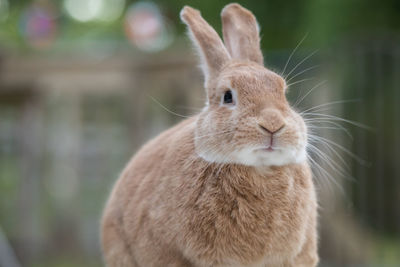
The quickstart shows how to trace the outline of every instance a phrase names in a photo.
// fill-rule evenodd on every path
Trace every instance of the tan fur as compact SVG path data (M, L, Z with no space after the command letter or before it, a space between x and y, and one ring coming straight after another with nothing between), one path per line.
M237 3L227 5L222 11L221 14L223 26L223 36L225 44L232 57L239 59L253 61L263 65L263 56L260 49L260 42L258 25L254 16L251 12L243 8Z
M155 266L314 266L318 263L316 223L317 203L310 169L306 160L291 159L281 164L268 164L268 160L250 164L237 155L243 149L263 143L271 135L260 129L260 125L273 131L284 125L275 136L277 149L304 149L306 137L306 129L302 118L290 108L284 94L285 83L281 77L260 65L259 57L238 58L230 48L229 53L218 57L211 56L218 51L223 51L219 37L201 17L199 12L189 7L184 7L181 17L188 24L206 65L208 105L199 115L188 119L161 134L142 147L129 163L114 187L104 212L102 223L102 242L105 261L108 266L150 267ZM232 16L231 21L242 21L241 16L254 16L236 3L224 9L222 16ZM235 106L220 104L223 93L230 88L237 93L237 102ZM228 30L227 34L234 40L240 32ZM257 158L257 152L248 156ZM251 24L254 28L255 19L251 19Z
M218 35L215 31L201 16L199 11L189 7L185 6L181 12L181 18L189 27L189 32L194 42L198 46L198 50L202 59L203 63L202 65L205 76L206 87L209 80L214 79L220 70L228 61L230 57L226 48L222 42Z

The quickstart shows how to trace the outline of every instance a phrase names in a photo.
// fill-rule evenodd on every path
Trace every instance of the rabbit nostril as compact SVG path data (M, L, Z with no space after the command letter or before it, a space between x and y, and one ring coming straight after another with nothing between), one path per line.
M265 127L260 124L259 125L259 126L262 130L266 132L270 133L272 132Z
M283 123L279 128L271 129L266 127L260 124L259 123L259 127L264 131L270 133L268 134L273 134L279 131L284 128L285 125Z

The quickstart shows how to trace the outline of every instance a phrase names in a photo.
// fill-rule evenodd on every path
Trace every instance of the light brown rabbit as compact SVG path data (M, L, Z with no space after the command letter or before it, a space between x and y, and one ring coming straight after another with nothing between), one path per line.
M283 78L263 66L263 58L260 48L259 30L255 18L251 12L237 4L230 4L221 11L224 43L215 31L201 16L199 11L187 6L181 11L181 18L187 27L201 57L207 95L207 104L201 113L178 124L144 145L128 164L115 186L105 209L102 224L102 242L105 261L108 266L156 267L173 266L316 266L318 261L316 224L317 202L311 173L306 154L307 130L303 119L289 105L285 96L286 85Z

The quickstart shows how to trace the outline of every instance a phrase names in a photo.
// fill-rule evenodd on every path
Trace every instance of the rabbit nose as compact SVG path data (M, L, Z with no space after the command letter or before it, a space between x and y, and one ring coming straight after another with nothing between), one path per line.
M278 112L272 110L262 111L262 118L258 123L259 127L264 131L270 134L273 134L281 130L285 125L284 121L282 117Z

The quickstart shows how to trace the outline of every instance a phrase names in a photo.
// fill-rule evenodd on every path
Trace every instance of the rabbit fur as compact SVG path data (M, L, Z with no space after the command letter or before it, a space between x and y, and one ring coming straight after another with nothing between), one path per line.
M263 66L264 61L260 48L259 28L253 14L238 4L229 4L221 12L224 42L196 9L186 6L181 10L181 19L188 27L190 36L199 53L205 78L207 101L205 108L198 115L187 119L145 144L130 161L115 184L105 208L102 220L102 245L105 262L109 267L193 266L200 267L219 266L316 266L318 262L317 247L317 201L310 168L306 157L307 129L302 117L290 107L285 96L286 85L283 78Z

